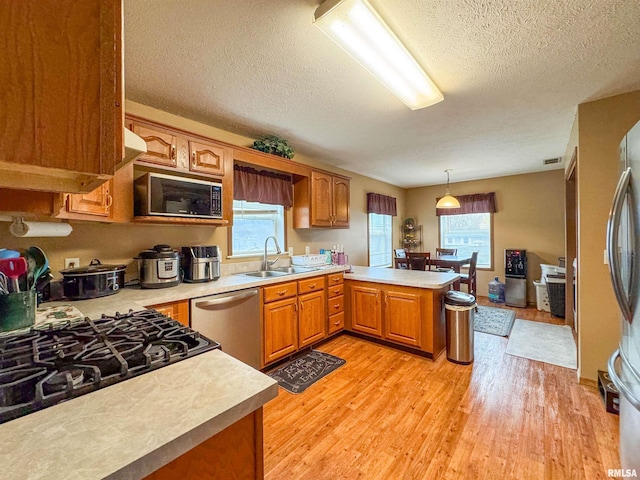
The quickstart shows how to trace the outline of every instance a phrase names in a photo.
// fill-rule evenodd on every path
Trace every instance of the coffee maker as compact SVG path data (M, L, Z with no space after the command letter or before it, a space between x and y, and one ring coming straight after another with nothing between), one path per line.
M194 246L182 247L182 267L184 274L184 282L193 283L206 282L216 280L220 277L220 248L217 246Z

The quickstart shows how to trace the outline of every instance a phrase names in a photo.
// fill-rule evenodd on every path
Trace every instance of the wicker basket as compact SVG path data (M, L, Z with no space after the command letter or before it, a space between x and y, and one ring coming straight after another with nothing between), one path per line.
M553 316L563 318L565 317L565 285L566 281L564 276L560 275L548 275L546 284L548 293L550 309Z

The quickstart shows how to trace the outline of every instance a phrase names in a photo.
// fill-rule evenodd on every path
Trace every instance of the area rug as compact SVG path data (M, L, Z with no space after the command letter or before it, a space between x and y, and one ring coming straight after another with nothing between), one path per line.
M478 306L478 310L474 316L474 330L479 332L491 334L499 336L508 336L515 320L515 313L513 310L483 306Z
M280 386L291 393L298 394L302 392L311 385L333 371L346 363L346 360L323 352L312 350L312 351L298 358L294 359L276 370L266 374L278 381Z
M577 369L577 351L571 327L516 319L506 350L507 354L573 369Z

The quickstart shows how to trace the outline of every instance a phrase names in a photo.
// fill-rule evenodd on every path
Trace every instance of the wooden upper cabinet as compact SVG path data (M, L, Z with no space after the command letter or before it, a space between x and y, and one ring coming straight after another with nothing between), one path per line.
M108 181L99 187L91 192L86 194L70 194L67 199L68 203L67 208L68 212L108 217L110 213L110 209L113 203L113 198L111 193L112 189L112 181Z
M0 187L57 192L90 192L113 176L124 155L123 141L122 18L122 0L22 0L0 2L0 83L3 87L0 102Z
M350 183L348 178L314 170L312 170L309 177L298 178L294 183L294 216L293 223L295 228L327 227L342 228L349 227L349 217Z
M349 180L338 177L332 177L332 190L333 212L333 227L349 227L349 217L350 187Z
M224 172L225 154L231 154L224 151L225 147L211 143L204 143L189 140L189 156L190 160L189 167L190 171L195 172L223 176Z
M177 137L174 133L155 127L133 122L132 127L133 132L141 137L145 142L147 146L147 153L140 155L137 159L137 161L172 167L177 167Z
M319 227L328 227L332 226L333 219L332 196L332 176L322 173L314 171L311 174L311 225Z

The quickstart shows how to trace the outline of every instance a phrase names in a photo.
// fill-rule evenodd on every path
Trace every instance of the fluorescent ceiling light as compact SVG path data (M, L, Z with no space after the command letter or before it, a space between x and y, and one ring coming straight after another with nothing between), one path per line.
M423 108L442 101L444 97L437 87L379 15L366 0L327 0L315 10L315 25L319 28L388 88L412 110Z

